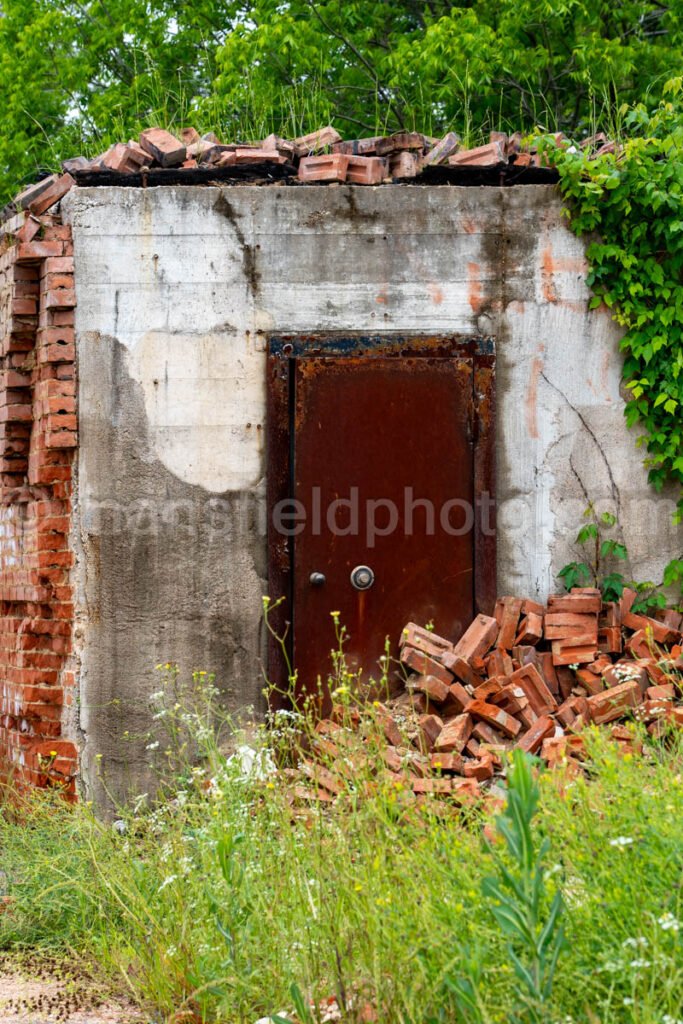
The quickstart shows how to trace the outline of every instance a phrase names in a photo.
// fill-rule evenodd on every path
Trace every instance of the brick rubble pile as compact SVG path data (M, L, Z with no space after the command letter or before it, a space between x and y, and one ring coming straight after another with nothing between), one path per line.
M46 210L62 197L82 175L87 174L89 184L96 183L98 171L104 184L111 175L145 181L150 172L169 171L190 173L201 169L229 175L231 171L248 179L250 172L255 179L287 178L300 183L334 182L371 185L421 178L428 170L440 167L507 171L549 167L548 157L538 153L534 146L525 145L521 134L490 133L490 143L473 148L463 147L456 133L450 132L438 140L413 131L345 141L334 128L328 126L290 141L273 134L256 143L223 143L211 132L201 136L194 128L184 129L178 137L161 128L145 129L137 140L115 143L107 151L92 159L79 156L63 161L63 175L53 175L27 188L15 198L11 206L14 211L35 207ZM600 133L579 144L594 156L615 151L615 144ZM571 145L561 132L553 136L558 145Z
M418 800L434 795L462 804L477 802L504 769L505 754L515 747L540 757L549 767L562 766L570 772L580 771L586 751L582 729L591 724L606 727L623 752L641 752L642 746L630 722L642 722L653 737L661 737L671 728L683 728L683 616L672 610L658 611L656 619L632 611L637 594L627 588L619 602L603 602L598 589L576 587L568 594L549 597L547 606L514 597L499 598L493 616L479 615L456 644L410 622L405 628L399 646L404 679L400 692L374 707L386 740L384 780L412 792ZM363 712L336 707L330 718L318 722L309 757L296 769L289 769L295 800L332 802L345 788L349 770L357 772L363 747Z

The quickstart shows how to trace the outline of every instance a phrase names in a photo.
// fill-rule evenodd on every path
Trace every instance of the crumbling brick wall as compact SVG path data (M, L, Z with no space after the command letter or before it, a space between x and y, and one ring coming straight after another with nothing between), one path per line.
M69 227L61 223L58 213L43 213L52 197L44 194L25 212L4 223L0 238L0 779L12 775L21 784L62 787L68 797L74 798L78 750L65 725L73 699L75 673L72 664L73 595L69 576L73 558L69 543L73 458L77 441L74 339L73 251Z

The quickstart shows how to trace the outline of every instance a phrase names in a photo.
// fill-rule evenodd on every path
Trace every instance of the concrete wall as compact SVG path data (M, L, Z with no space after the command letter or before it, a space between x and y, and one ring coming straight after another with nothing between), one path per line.
M147 693L155 687L154 664L168 659L217 672L235 707L260 702L260 609L266 574L264 496L265 332L350 331L485 334L496 338L498 411L499 592L543 596L555 588L554 574L569 558L579 516L590 499L618 513L634 566L641 577L657 578L667 560L680 551L681 539L669 522L674 496L657 499L648 488L640 454L623 421L617 329L604 309L588 313L583 245L565 227L556 190L549 185L508 188L405 187L240 187L222 188L74 189L64 202L64 216L72 223L76 261L80 439L75 510L76 577L85 776L92 775L93 755L103 753L118 787L144 770L144 743L120 739L148 727Z

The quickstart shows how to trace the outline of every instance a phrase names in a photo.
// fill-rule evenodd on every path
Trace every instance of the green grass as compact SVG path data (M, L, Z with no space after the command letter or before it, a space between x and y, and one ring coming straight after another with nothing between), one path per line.
M522 1009L520 984L485 880L512 863L501 840L488 845L479 810L442 812L443 803L414 806L403 788L376 782L381 744L370 727L367 766L353 769L337 807L293 807L289 784L269 776L244 778L236 760L227 761L202 725L203 715L182 713L171 728L165 801L122 811L118 826L98 820L86 804L71 808L44 794L32 797L17 814L9 800L0 819L0 881L12 901L0 917L0 949L72 949L96 960L159 1020L187 1009L195 1020L245 1022L294 1008L291 986L315 1002L335 994L356 1006L345 1019L351 1021L367 1001L385 1022L487 1021L610 1022L670 1024L683 1018L683 906L683 748L677 739L647 747L644 757L621 756L601 735L591 734L588 774L574 778L543 771L539 778L540 801L532 826L535 843L545 838L550 846L542 865L541 921L555 892L563 893L566 945L560 955L550 1001L540 1018ZM174 751L187 751L187 729L204 742L203 768L181 767ZM283 719L273 738L291 758L291 720ZM478 1009L470 1016L463 1011L462 984L475 992Z

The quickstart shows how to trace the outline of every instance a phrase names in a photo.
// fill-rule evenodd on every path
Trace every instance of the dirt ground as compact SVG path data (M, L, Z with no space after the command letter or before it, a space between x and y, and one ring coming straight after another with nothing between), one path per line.
M125 1000L113 995L108 984L97 977L96 969L82 965L74 966L64 960L41 954L23 953L19 955L0 954L0 1024L144 1024L148 1019Z

